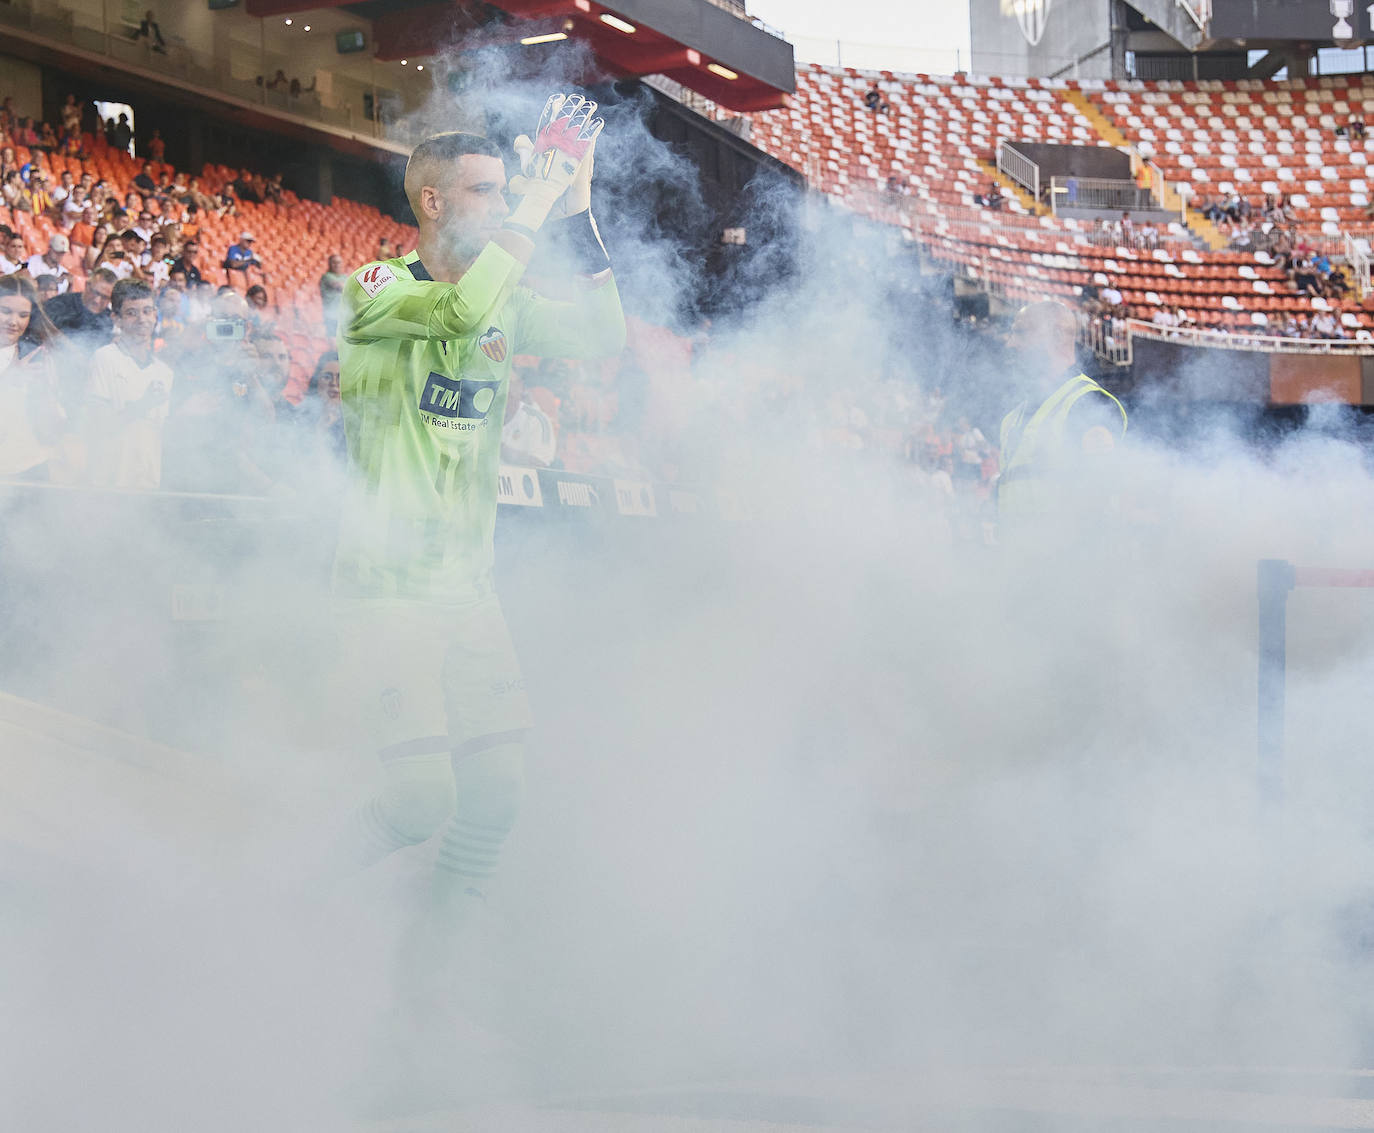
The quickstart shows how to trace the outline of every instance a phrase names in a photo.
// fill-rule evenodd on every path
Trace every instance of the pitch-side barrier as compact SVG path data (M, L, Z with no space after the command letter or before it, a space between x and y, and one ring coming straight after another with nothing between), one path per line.
M1287 604L1289 594L1296 588L1374 588L1374 569L1358 569L1297 566L1285 560L1266 559L1258 561L1258 744L1257 777L1262 796L1271 801L1279 800L1283 795L1286 682Z

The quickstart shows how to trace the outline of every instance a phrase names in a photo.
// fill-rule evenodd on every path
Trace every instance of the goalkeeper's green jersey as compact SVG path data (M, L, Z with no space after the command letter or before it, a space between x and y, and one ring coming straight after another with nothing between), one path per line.
M345 284L339 330L340 382L350 475L334 569L334 592L340 598L397 598L449 605L481 600L490 594L502 429L511 362L516 354L576 358L604 357L624 347L625 323L614 281L584 292L574 303L548 300L517 284L524 267L505 250L490 242L456 285L434 281L416 253L363 266Z

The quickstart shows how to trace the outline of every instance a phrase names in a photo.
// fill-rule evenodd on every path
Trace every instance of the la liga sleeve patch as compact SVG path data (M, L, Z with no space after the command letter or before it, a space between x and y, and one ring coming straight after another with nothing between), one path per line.
M392 270L386 264L376 264L361 270L355 276L360 285L369 297L375 297L384 288L395 281L397 277Z

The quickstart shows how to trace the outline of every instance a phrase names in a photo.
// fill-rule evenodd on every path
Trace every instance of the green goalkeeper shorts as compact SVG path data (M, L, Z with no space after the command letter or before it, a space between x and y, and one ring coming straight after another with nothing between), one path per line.
M447 607L395 600L351 600L335 602L335 612L346 677L346 706L361 717L362 736L385 758L444 753L487 736L530 729L533 720L517 655L498 599L494 596L467 606Z

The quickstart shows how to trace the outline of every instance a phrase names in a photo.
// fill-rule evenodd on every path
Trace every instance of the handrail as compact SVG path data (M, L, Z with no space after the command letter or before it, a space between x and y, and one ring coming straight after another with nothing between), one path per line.
M1200 31L1205 33L1210 19L1210 0L1176 0L1177 6L1183 9L1190 19Z
M1370 243L1368 239L1361 240L1349 232L1343 232L1344 253L1348 264L1355 271L1358 294L1362 301L1369 292L1371 277L1371 256Z
M1118 341L1113 332L1113 324L1120 325L1121 321L1090 317L1080 312L1078 316L1078 341L1091 349L1097 358L1115 366L1130 366L1133 360L1132 337L1128 328L1124 327L1123 341Z
M1069 176L1062 178L1055 176L1050 180L1050 201L1052 213L1057 217L1059 207L1079 208L1117 212L1137 210L1155 210L1159 205L1150 189L1140 187L1135 180Z
M1129 336L1202 347L1252 350L1267 353L1306 354L1316 355L1329 354L1374 354L1374 341L1300 339L1243 332L1164 327L1142 320L1132 318L1126 320Z
M997 170L1032 193L1033 201L1040 202L1040 170L1039 165L1016 149L1013 144L1000 139L997 150Z
M394 90L334 73L332 98L324 100L311 91L295 97L234 75L227 61L192 48L173 37L168 41L166 54L153 54L147 40L135 42L118 30L86 23L91 15L54 4L22 6L0 3L0 30L46 51L56 48L97 68L114 59L122 70L188 92L213 95L216 100L295 122L306 122L314 129L400 154L409 153L421 124L399 110L400 95ZM265 75L278 66L290 66L286 58L261 52L258 63ZM365 116L364 105L371 98L372 117Z

